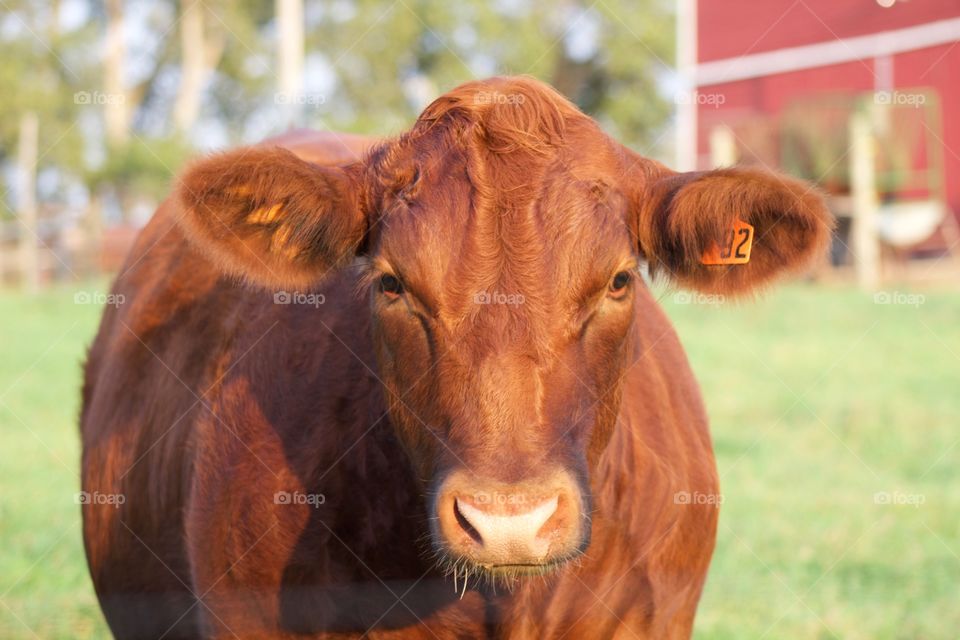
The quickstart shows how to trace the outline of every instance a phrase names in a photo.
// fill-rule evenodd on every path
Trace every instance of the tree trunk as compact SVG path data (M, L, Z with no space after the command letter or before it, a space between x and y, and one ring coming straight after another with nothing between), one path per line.
M21 117L18 146L17 165L18 170L17 211L21 226L19 248L21 280L27 290L34 293L40 288L40 239L37 224L36 177L38 146L38 119L35 112L27 112Z
M174 123L177 131L187 134L198 118L204 89L210 73L216 68L223 53L226 40L222 32L208 33L206 26L204 3L200 0L184 0L181 4L181 22L180 26L181 44L181 78L178 96L174 108Z
M867 291L875 291L880 285L880 252L876 217L878 206L876 187L876 151L875 142L868 118L862 114L854 114L850 119L851 145L850 158L851 190L854 208L852 235L857 278L860 287Z
M203 8L200 2L191 2L183 1L181 5L180 35L181 43L181 77L179 91L174 108L173 118L176 129L181 132L187 132L195 121L199 110L200 99L205 73L205 64L203 52Z
M115 146L124 143L128 139L131 120L130 107L123 77L126 60L126 50L123 31L124 21L122 0L107 0L106 5L108 22L105 43L104 66L104 81L105 93L103 97L107 139L110 144Z
M278 102L283 108L284 124L289 128L303 125L303 85L304 31L303 0L277 0L276 7L277 29L278 63L277 73L278 79Z

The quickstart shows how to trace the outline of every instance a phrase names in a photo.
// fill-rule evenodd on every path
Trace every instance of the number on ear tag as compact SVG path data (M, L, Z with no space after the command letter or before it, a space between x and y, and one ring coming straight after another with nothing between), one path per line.
M705 250L701 258L701 263L705 265L720 265L745 264L749 262L754 233L754 226L737 219L725 234L722 243L714 243Z

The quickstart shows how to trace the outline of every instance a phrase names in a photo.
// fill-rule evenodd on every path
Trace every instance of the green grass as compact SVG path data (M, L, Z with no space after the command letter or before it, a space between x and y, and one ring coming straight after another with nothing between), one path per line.
M80 639L109 637L87 573L82 544L79 505L74 502L79 487L79 438L77 425L82 361L99 319L99 306L74 303L75 289L63 287L35 296L0 291L0 476L0 638ZM83 291L104 290L102 285L90 286Z
M927 290L921 306L875 304L872 296L849 290L796 285L743 305L680 304L672 293L662 295L702 385L711 419L724 497L717 550L697 621L696 638L793 638L955 639L960 621L960 294ZM75 304L73 288L58 288L35 297L0 292L0 545L0 638L99 638L108 635L85 570L75 493L78 485L78 409L81 359L100 315L97 306ZM876 504L876 493L923 497L923 504Z
M664 299L701 383L711 417L723 496L718 545L697 620L698 638L957 638L960 619L960 389L960 294L927 292L920 306L875 304L873 296L849 290L793 286L752 304L678 305L671 294ZM876 493L891 494L893 504L877 504Z

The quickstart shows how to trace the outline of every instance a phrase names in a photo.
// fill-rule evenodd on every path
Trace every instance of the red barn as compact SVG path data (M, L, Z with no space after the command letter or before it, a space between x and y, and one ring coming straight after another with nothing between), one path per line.
M846 163L845 124L830 123L830 109L844 103L849 111L870 102L891 104L886 128L904 159L889 190L878 182L881 197L926 189L935 193L956 213L960 209L960 45L960 0L680 0L678 63L690 90L679 94L694 97L679 101L678 159L681 166L705 168L716 161L711 156L711 139L718 127L726 128L741 160L746 156L801 174L789 164L802 162L799 155L827 155L821 160L808 158L810 178L831 189L830 181ZM877 162L895 165L894 149L879 145Z

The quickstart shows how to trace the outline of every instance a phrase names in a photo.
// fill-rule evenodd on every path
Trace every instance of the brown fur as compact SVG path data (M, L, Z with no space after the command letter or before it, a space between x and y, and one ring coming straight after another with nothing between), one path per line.
M682 174L668 173L649 184L640 196L638 225L641 251L650 258L651 271L664 271L680 285L708 292L737 295L749 291L788 271L803 267L826 249L832 221L819 193L806 183L758 169L732 168L713 171ZM754 247L750 261L747 265L703 266L699 260L708 244L721 237L737 217L747 221L755 227Z
M829 235L829 221L820 199L797 182L746 169L679 175L627 151L550 88L527 78L497 78L462 86L432 103L409 132L339 166L323 158L371 146L358 138L328 154L332 136L288 137L278 142L298 154L267 146L231 152L193 164L142 234L114 288L127 302L106 312L86 367L82 415L84 491L126 495L122 506L84 505L84 538L94 584L113 633L119 638L192 637L551 638L688 638L714 544L718 511L710 504L678 504L677 492L716 495L718 488L707 423L696 383L671 325L637 275L617 296L607 290L613 276L645 259L661 274L698 289L740 293L804 264ZM474 566L463 596L454 593L450 566L460 567L431 527L437 483L457 468L503 483L533 483L550 467L574 473L590 500L585 553L542 578L489 575ZM702 267L698 255L734 216L757 226L753 261L744 267ZM275 286L324 296L323 305L273 304ZM277 491L325 495L323 505L275 503ZM400 278L406 293L391 298L376 285L384 272ZM477 304L483 294L513 295L515 304Z

